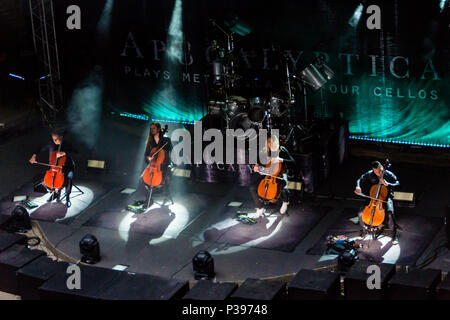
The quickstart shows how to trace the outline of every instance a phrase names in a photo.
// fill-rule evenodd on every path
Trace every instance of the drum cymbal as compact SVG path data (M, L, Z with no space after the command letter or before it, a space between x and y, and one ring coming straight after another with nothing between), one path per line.
M235 101L239 103L247 103L247 99L241 96L233 95L234 96L230 96L229 99L231 101Z

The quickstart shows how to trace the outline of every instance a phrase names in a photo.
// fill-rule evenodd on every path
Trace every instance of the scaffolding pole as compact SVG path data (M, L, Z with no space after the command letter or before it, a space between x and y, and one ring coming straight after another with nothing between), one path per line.
M40 76L38 80L38 88L40 108L44 116L50 125L55 124L57 113L63 109L63 100L57 44L53 5L53 0L29 0L32 34L34 45L35 53L39 64Z

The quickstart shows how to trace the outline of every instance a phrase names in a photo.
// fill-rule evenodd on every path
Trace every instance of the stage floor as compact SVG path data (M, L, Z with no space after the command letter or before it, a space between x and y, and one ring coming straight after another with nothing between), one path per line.
M206 250L213 254L217 281L239 281L250 277L257 278L276 277L295 273L302 268L317 268L336 264L336 256L325 255L325 239L328 234L344 234L350 237L357 237L359 228L349 220L355 217L360 203L353 201L308 198L300 203L298 197L292 201L287 215L278 214L279 205L268 209L270 215L256 219L256 224L245 224L236 220L236 211L254 213L255 209L248 188L191 182L184 178L173 178L171 189L174 202L162 205L162 196L155 194L155 202L146 212L138 214L125 209L127 205L144 198L143 190L139 189L131 195L120 193L123 189L131 186L110 180L107 184L79 175L77 185L83 193L75 189L72 198L72 206L68 209L62 204L46 203L47 194L35 192L31 181L16 189L0 201L0 214L10 214L16 204L11 201L14 195L28 195L39 207L28 211L32 219L38 221L49 241L62 252L79 260L79 242L85 234L94 234L100 242L102 260L96 265L111 268L119 264L129 266L127 271L151 274L193 281L192 258L198 251ZM380 262L414 265L441 227L440 219L436 217L423 217L401 212L398 219L402 229L399 234L400 245L392 245L389 230L377 241L363 241L360 258Z
M33 190L34 176L42 176L42 168L25 164L36 137L32 133L0 144L0 156L5 159L0 168L0 178L4 182L0 190L0 214L9 215L16 204L11 200L14 195L28 195L39 207L29 211L32 219L38 221L49 241L62 252L79 260L79 240L88 233L95 235L100 243L102 259L97 265L102 267L111 268L119 264L130 266L127 271L151 274L193 281L192 259L198 251L207 250L213 254L217 281L234 281L255 278L277 277L298 272L302 268L318 268L336 264L336 256L324 255L324 238L329 234L335 235L344 234L354 238L359 228L348 219L355 218L358 208L365 203L353 195L354 184L359 175L367 170L370 159L349 159L318 189L314 197L308 195L301 204L297 198L290 203L288 215L282 216L275 211L280 207L272 207L273 214L259 219L255 225L247 225L235 219L236 211L253 212L254 206L248 188L231 185L193 182L186 178L174 177L171 186L171 192L175 203L162 206L160 196L155 196L156 203L145 213L135 214L125 209L127 205L144 198L141 189L130 195L120 193L124 188L135 187L130 173L112 172L92 174L78 168L74 181L81 191L73 189L72 206L68 209L62 204L46 203L47 194L38 193ZM402 228L399 233L400 245L392 246L389 229L378 241L365 242L360 258L389 263L419 265L433 255L436 248L442 246L443 220L448 199L450 174L447 170L440 168L425 168L402 164L397 164L395 171L401 182L401 191L414 191L418 197L416 208L396 208L398 220ZM448 255L440 255L440 259L427 267L439 265L443 271L448 271ZM228 206L232 201L241 203L239 207ZM41 140L45 139L45 134L39 133L37 137ZM129 137L114 137L115 142ZM118 156L115 162L128 160ZM11 155L21 161L11 159Z

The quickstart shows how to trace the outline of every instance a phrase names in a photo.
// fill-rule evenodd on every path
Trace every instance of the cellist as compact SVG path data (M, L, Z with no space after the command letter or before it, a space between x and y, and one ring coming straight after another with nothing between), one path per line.
M39 153L46 151L48 151L49 155L49 160L52 153L57 150L61 145L60 151L56 155L57 159L61 157L66 156L65 164L62 170L64 174L65 198L66 203L67 207L71 207L70 195L72 187L72 182L74 174L75 163L70 155L76 152L73 148L71 144L66 140L63 141L63 130L58 129L54 129L51 133L51 137L52 139L49 143L42 147L36 148L32 156L28 161L33 164L37 163L36 158ZM60 195L61 189L56 192L51 194L50 198L48 198L47 202L52 202L50 201L56 200L56 202L61 202ZM50 191L45 185L43 181L44 188Z
M386 201L383 205L388 214L386 215L384 224L385 226L387 222L388 227L393 231L392 241L393 245L398 244L397 225L395 218L394 212L393 197L393 188L400 184L395 175L389 170L385 170L383 178L381 180L382 173L384 169L382 164L378 161L374 161L371 163L372 169L360 176L356 183L356 186L354 192L359 195L362 193L361 184L366 187L367 183L370 189L370 186L378 184L380 182L388 188L388 193ZM364 223L362 220L362 210L360 210L359 215L359 220L362 228L360 235L360 239L363 239L367 234L366 230L364 227Z
M169 191L170 177L168 174L169 170L168 170L170 162L170 151L172 150L172 146L171 141L168 137L164 137L164 133L161 127L160 123L154 122L156 123L151 123L149 135L146 143L145 156L145 162L147 166L153 158L150 154L151 150L156 147L158 149L162 148L166 154L164 158L164 162L161 166L161 170L163 173L163 181L161 187L163 192L166 196L170 194ZM150 194L149 188L146 186L147 191L145 203L148 204L148 202Z
M278 164L284 167L282 170L284 173L280 182L282 190L279 199L283 200L279 211L282 215L286 213L288 208L289 202L288 175L288 164L294 164L295 161L286 148L280 145L279 140L277 135L272 134L267 139L267 145L262 152L265 152L269 161L271 161L271 165L274 166ZM259 218L265 213L265 209L263 204L257 193L257 189L258 185L251 185L250 191L256 207L256 213L247 215L251 218ZM267 168L257 163L253 169L254 172L264 174Z

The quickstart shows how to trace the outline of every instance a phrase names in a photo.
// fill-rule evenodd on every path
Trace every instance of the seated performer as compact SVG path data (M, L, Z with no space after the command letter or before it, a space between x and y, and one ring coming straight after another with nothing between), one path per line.
M393 188L400 184L396 176L391 172L386 169L384 175L382 180L381 178L381 183L388 188L388 193L386 201L383 205L385 210L388 213L385 217L384 226L387 222L388 227L393 231L392 241L393 245L398 244L397 228L398 226L395 219L393 201ZM357 180L356 187L354 191L358 195L362 194L361 183L365 184L369 184L370 186L378 184L381 176L384 169L382 165L379 161L373 161L371 165L373 169L365 173ZM359 213L359 218L361 229L360 239L363 239L367 234L364 224L362 220L362 209Z
M51 142L44 146L35 150L32 156L28 161L33 164L37 163L36 158L38 154L46 150L48 151L49 155L49 163L52 152L57 151L60 146L60 151L56 153L56 157L58 158L66 156L66 160L62 170L64 174L64 185L66 194L65 197L67 207L71 207L70 195L72 188L72 180L73 180L75 164L73 160L70 155L72 153L76 153L71 144L66 140L63 141L63 130L54 129L51 134L52 140ZM56 192L51 194L50 198L46 201L49 202L55 200L59 203L61 201L60 196L60 189ZM50 192L52 191L46 186L43 181L44 187Z
M285 147L280 146L278 137L276 135L272 135L267 140L267 146L264 151L267 153L268 160L271 161L272 166L281 162L283 174L282 180L279 181L282 189L280 197L282 204L279 213L284 215L287 211L289 203L288 174L287 164L295 164L295 161ZM257 190L259 183L257 185L253 185L249 188L257 210L255 214L249 214L249 218L258 218L264 214L265 210L263 200L258 195ZM254 172L263 174L267 169L266 167L258 164L253 167ZM260 180L265 178L264 176Z
M156 147L156 149L160 149L162 147L165 153L164 161L161 166L162 176L163 176L161 186L157 186L163 189L162 190L166 197L168 196L173 203L169 190L170 179L170 175L168 175L169 170L170 158L170 151L172 150L172 146L171 141L168 137L164 137L165 131L161 129L161 123L152 123L150 126L150 132L147 140L145 152L145 161L147 165L155 158L150 156L151 150ZM147 194L145 202L145 206L151 206L154 200L149 199L150 195L150 186L144 183L147 190Z

